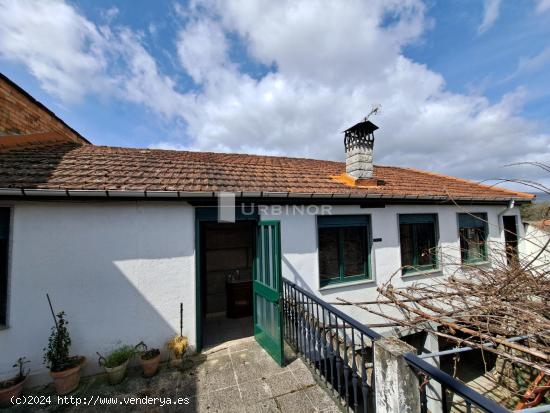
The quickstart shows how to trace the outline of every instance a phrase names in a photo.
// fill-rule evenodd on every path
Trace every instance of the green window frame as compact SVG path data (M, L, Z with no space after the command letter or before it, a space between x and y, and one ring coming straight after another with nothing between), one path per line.
M439 242L439 235L437 214L399 214L399 233L401 256L402 275L409 275L437 271L439 268L439 259L437 249Z
M461 257L462 264L474 264L487 262L488 257L487 242L488 234L487 213L458 213L458 225L459 241Z
M9 257L10 231L11 211L10 207L0 207L0 327L6 327L8 323L7 317L8 313L8 279Z
M317 220L318 236L319 281L321 287L329 285L364 280L372 280L371 267L371 252L372 246L370 216L366 215L335 215L331 216L319 216Z

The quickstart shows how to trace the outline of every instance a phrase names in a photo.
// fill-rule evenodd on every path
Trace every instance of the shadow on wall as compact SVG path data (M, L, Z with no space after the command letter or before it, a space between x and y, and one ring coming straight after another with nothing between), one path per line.
M297 270L291 262L283 254L282 260L285 265L292 275L292 278L288 279L303 289L313 294L315 294L314 290L311 287L304 279ZM283 274L283 278L285 278L284 276Z
M50 380L42 363L43 348L47 343L53 321L45 295L49 292L55 312L66 311L72 341L72 353L86 356L88 360L83 373L92 374L99 371L96 352L104 354L121 344L134 345L143 340L148 346L163 348L167 339L180 331L180 301L184 304L183 323L183 334L189 336L191 344L195 342L194 258L193 217L192 209L182 204L147 204L131 202L117 205L94 204L23 205L17 208L14 228L11 279L10 328L0 332L3 351L0 369L2 373L11 371L10 366L19 356L25 356L32 361L30 367L35 375L34 384Z

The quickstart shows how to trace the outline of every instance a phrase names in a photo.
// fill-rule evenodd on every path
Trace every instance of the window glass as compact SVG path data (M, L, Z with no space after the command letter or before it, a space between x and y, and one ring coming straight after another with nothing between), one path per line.
M436 249L437 243L436 220L436 216L432 214L404 214L399 216L400 228L400 238L401 258L403 270L403 274L434 269L437 269L437 253Z
M355 216L336 216L318 217L318 233L320 284L324 285L370 277L369 254L369 217L364 215Z
M400 240L401 250L402 266L414 266L414 257L413 234L413 224L400 224Z
M418 258L417 263L420 266L432 266L434 269L436 251L435 250L435 225L432 223L420 223L416 224L417 242L417 247L416 254L418 254Z
M365 261L366 263L365 250L366 232L364 227L345 227L340 231L342 232L344 277L357 276L363 275L365 272Z
M7 325L7 302L8 270L9 235L10 223L10 208L0 208L0 325Z
M319 253L320 273L321 281L325 280L326 281L334 278L338 279L339 277L338 248L339 240L339 228L319 228Z
M487 237L487 215L484 213L477 213L475 214L459 214L459 232L460 242L461 258L463 263L472 263L486 261L487 257L486 241Z

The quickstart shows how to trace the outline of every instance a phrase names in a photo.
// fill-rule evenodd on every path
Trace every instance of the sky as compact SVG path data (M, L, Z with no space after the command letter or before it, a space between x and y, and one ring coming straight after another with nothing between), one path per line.
M520 162L550 162L550 0L452 0L236 1L214 0L194 1L125 1L89 0L61 1L0 0L0 70L96 145L252 153L344 160L343 130L364 118L375 105L382 109L371 120L381 128L375 134L375 164L413 167L478 180L497 178L522 178L550 185L549 174L534 166L508 166Z

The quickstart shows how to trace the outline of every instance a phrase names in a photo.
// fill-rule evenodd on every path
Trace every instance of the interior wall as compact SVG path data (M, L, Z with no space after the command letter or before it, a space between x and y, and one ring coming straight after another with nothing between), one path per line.
M206 264L205 274L206 282L206 314L212 314L226 311L226 280L228 275L238 270L242 280L251 280L253 255L252 222L238 222L229 224L209 223L204 224Z

